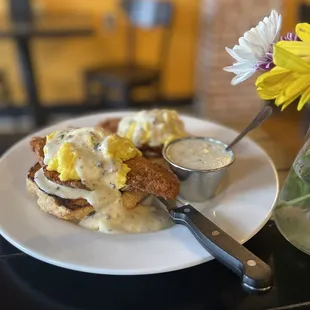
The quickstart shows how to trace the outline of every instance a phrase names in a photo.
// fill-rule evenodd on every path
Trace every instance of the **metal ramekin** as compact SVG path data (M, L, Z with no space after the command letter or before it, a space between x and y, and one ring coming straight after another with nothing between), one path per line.
M221 145L226 148L228 146L221 141L216 139L203 137L186 137L184 138L176 139L166 145L163 149L162 154L165 159L169 164L172 171L176 174L180 181L180 194L184 199L195 202L200 202L208 200L214 197L219 186L228 167L234 162L235 158L233 151L230 149L227 151L230 155L232 160L226 165L222 167L216 169L200 170L191 169L177 165L167 157L166 153L169 146L182 140L193 139L199 139L207 141L212 143L216 143Z

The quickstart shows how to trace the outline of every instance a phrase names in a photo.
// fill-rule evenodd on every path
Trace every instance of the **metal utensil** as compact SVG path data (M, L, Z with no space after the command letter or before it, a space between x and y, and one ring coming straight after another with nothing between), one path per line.
M271 106L267 105L265 105L258 113L256 116L248 126L226 147L226 150L229 150L237 143L247 134L254 129L260 125L272 114L273 110Z
M184 205L181 201L175 200L167 201L161 198L157 198L167 209L170 215L176 224L180 224L186 226L206 250L219 261L238 275L241 279L243 287L248 291L253 292L259 292L268 291L272 285L272 272L270 267L247 249L227 234L211 221L200 213L194 207L189 204Z
M198 140L202 140L210 143L220 145L224 149L228 146L221 141L216 139L203 137L187 137L174 140L165 146L162 153L164 158L168 162L171 169L177 176L180 181L180 195L185 199L191 201L200 202L205 201L214 197L219 185L223 178L228 167L234 162L235 158L234 154L232 150L227 150L227 154L231 157L231 161L224 166L219 167L214 169L200 170L191 169L184 167L182 167L173 162L167 154L168 149L172 144L189 139L190 140L194 139Z

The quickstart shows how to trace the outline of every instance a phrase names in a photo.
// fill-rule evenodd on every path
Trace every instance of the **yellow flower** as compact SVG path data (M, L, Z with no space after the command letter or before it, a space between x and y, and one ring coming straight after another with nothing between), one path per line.
M310 99L310 25L306 23L301 23L296 25L296 32L298 36L302 41L280 41L275 44L273 58L276 67L257 78L256 83L258 93L261 98L266 100L275 99L275 104L278 106L282 106L282 111L290 104L300 97L300 98L297 108L299 112Z

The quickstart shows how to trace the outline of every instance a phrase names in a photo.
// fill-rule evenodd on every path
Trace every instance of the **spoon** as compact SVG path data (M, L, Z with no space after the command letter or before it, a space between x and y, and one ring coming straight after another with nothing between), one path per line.
M237 143L246 135L251 131L256 128L260 125L272 114L273 110L271 106L269 105L265 105L258 113L256 116L246 128L226 147L226 151L230 149Z

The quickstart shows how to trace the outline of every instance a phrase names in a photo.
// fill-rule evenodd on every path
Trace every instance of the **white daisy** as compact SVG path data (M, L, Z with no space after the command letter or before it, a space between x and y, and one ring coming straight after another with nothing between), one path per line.
M239 38L239 45L235 45L232 49L226 47L226 51L237 61L231 66L225 67L224 71L232 72L237 75L232 79L231 84L234 85L244 81L250 77L258 70L269 71L274 67L272 56L272 52L273 44L277 42L279 38L279 33L281 28L282 18L275 10L272 10L270 16L265 18L259 22L257 26L246 32L243 37Z

